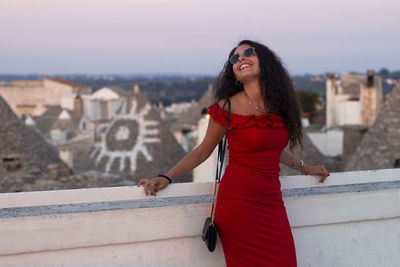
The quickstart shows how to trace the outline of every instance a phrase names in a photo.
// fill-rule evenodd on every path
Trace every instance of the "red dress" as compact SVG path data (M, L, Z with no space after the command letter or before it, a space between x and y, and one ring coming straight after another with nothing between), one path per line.
M215 214L215 218L223 248L227 267L238 266L242 267L253 266L280 266L291 267L296 266L296 257L294 243L291 230L282 198L279 177L280 169L279 165L281 153L288 143L288 134L283 119L272 113L261 115L242 115L231 113L230 128L227 133L229 154L229 162L220 183ZM217 103L209 107L209 114L213 120L226 127L227 113L220 108Z

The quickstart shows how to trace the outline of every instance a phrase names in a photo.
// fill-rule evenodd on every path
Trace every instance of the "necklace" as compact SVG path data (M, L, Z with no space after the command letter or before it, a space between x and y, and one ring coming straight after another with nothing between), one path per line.
M248 101L249 106L250 105L254 105L255 109L260 112L265 114L270 113L268 112L264 109L263 109L257 105L257 104L250 100L250 99L246 93L244 89L243 92L246 97Z

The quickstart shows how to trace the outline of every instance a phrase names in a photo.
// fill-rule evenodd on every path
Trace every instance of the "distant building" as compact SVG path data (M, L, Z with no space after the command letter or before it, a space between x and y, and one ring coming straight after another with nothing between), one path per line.
M193 132L197 131L198 127L198 123L202 116L208 112L207 108L215 102L213 94L213 88L211 84L208 89L202 97L198 103L192 103L192 106L188 108L186 112L174 123L172 127L172 131L175 137L182 146L187 152L191 150L195 145L197 141L197 136L192 136ZM193 142L190 140L193 139Z
M328 129L332 127L341 126L350 124L355 125L372 125L381 108L383 99L382 82L381 77L374 75L373 71L368 71L366 76L343 73L337 81L335 74L331 73L327 75L326 84L326 125Z
M89 95L82 95L83 105L83 113L89 120L94 121L108 120L112 118L116 114L118 110L126 99L129 98L133 91L127 91L115 86L107 86L109 87L104 87ZM138 89L139 84L134 84L134 91Z
M49 109L43 114L35 119L35 125L42 135L48 139L54 142L64 142L74 137L87 129L90 122L80 113L76 111L68 110L57 106Z
M42 136L24 124L14 113L1 96L0 99L0 192L5 192L14 191L15 184L31 183L43 178L46 178L51 170L53 177L60 175L69 175L70 173L68 168L60 159L56 150L46 142Z
M77 95L90 94L91 92L91 88L85 85L58 78L46 78L41 81L15 81L0 84L0 94L6 101L19 118L20 117L25 114L34 117L40 116L48 109L55 106L59 106L70 110L74 110L75 100Z
M160 115L166 125L169 129L172 129L172 127L183 114L193 105L193 101L189 102L172 103L171 105L164 107L161 101L156 108L160 111Z
M147 99L139 92L139 86L136 85L133 92L122 104L121 108L118 111L111 119L99 123L96 129L95 136L95 142L87 161L90 165L87 166L88 169L94 169L98 171L123 175L132 181L136 182L142 178L151 178L161 173L165 173L185 156L185 152L168 129L164 124L161 118L158 110L151 106ZM179 181L192 181L192 175L189 173L180 177Z

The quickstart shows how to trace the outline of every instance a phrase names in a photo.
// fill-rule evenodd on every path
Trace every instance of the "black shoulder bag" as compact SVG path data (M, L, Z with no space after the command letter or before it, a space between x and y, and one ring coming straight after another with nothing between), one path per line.
M218 190L222 172L225 153L226 149L227 133L229 126L231 114L231 104L229 99L227 99L228 105L227 125L225 131L225 137L219 142L218 149L218 153L216 173L214 189L214 195L213 199L211 212L211 216L206 219L203 228L202 234L201 236L207 247L210 252L213 252L215 249L217 241L217 236L218 230L216 224L214 223L215 209L217 200Z

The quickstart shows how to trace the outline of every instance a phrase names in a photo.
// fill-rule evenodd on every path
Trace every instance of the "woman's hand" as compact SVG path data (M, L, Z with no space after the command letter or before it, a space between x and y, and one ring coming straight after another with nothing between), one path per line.
M150 191L151 195L156 196L156 192L157 192L165 188L169 185L169 181L166 179L162 177L156 177L149 180L150 179L142 179L138 182L137 186L140 187L143 183L145 195L146 194L147 196L150 189Z
M307 166L305 169L305 174L310 175L320 175L321 177L319 181L321 183L322 183L326 180L329 175L330 177L330 175L324 166L320 165L322 166Z

